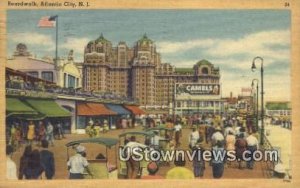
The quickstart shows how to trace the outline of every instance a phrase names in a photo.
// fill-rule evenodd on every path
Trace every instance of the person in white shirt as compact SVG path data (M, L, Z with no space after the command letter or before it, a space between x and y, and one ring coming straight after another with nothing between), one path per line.
M215 132L213 133L211 138L212 142L212 146L214 146L219 141L224 144L225 139L222 133L221 132L221 127L218 126L215 130Z
M50 145L50 142L53 147L54 145L53 141L54 139L54 135L53 134L54 128L52 124L50 123L52 122L48 122L48 124L46 130L46 139L49 143Z
M234 134L235 132L231 125L227 125L227 126L224 131L224 137L226 137L230 131L231 132Z
M13 147L11 145L7 145L9 146L6 146L6 168L7 170L6 175L7 179L11 180L15 180L19 179L17 177L17 170L15 162L11 159L13 151Z
M154 148L155 149L159 149L159 144L160 140L164 139L163 138L159 136L159 132L157 131L155 131L154 134L155 134L153 138L152 136L151 143L151 144Z
M247 150L251 152L251 154L247 156L251 158L251 160L247 161L247 168L249 169L253 169L254 165L254 160L252 156L255 151L258 150L259 146L259 143L256 137L254 136L255 132L253 132L246 138L247 146Z
M69 179L83 179L83 173L86 168L87 173L88 172L93 178L93 176L88 167L89 164L86 158L85 157L86 153L85 152L85 147L81 145L80 145L76 147L76 151L77 153L68 160L67 164L69 171Z
M175 144L177 148L180 144L180 138L182 134L182 127L180 123L178 122L177 121L175 127L174 125L175 133Z
M199 132L197 131L195 127L193 127L192 131L189 136L189 146L191 150L195 145L196 145L200 138Z

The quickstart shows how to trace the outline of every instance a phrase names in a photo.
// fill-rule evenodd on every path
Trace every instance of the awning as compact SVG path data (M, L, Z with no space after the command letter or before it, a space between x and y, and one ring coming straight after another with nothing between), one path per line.
M99 103L78 103L77 106L77 115L82 116L96 116L111 115L115 115L117 114L113 111L109 109L104 105Z
M26 120L29 121L35 121L42 120L46 118L46 116L42 114L35 114L33 115L18 115L17 118L20 119Z
M34 115L38 114L38 112L18 99L17 98L7 97L6 100L6 116L17 115Z
M134 114L137 115L145 114L146 113L137 106L129 105L125 105L123 106Z
M54 100L50 99L26 99L26 103L34 109L47 117L67 117L71 116L70 112L63 108L58 105Z
M131 112L126 109L120 105L114 104L105 104L105 106L109 108L109 109L113 111L119 115L131 115Z
M96 137L98 138L91 138L78 140L67 143L66 146L68 147L83 143L93 143L105 145L105 146L110 147L116 145L119 141L118 139L110 138L100 137Z

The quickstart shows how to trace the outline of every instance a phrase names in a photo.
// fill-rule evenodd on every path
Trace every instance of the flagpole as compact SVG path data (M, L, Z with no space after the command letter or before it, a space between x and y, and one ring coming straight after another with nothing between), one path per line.
M56 41L55 56L55 65L56 69L57 67L58 61L57 63L58 57L58 15L56 15Z

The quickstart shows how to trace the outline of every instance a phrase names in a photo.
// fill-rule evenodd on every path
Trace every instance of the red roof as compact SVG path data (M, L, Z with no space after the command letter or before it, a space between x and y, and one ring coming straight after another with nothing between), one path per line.
M116 115L116 113L112 111L105 107L105 105L98 103L81 103L77 104L77 115L82 116L92 116L109 115Z
M134 114L137 115L145 114L146 113L137 106L129 105L124 105L125 109L126 108Z

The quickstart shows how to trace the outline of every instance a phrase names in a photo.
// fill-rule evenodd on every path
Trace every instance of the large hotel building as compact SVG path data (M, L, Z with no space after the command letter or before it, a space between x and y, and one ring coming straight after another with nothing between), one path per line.
M216 107L215 101L220 101L221 98L220 93L216 94L212 94L204 90L211 87L200 87L202 90L187 93L184 98L177 98L176 89L176 85L180 84L180 87L190 87L189 84L208 85L213 86L217 85L220 91L219 81L220 77L219 69L206 60L202 60L195 64L193 68L177 68L167 63L162 63L160 54L156 51L156 47L153 41L148 38L146 34L131 47L127 46L126 42L121 42L115 47L102 34L97 39L89 42L86 46L84 52L83 75L83 86L85 90L103 93L109 92L124 96L128 96L138 101L139 105L144 108L177 109L183 113L198 110L204 111L206 107L211 106ZM218 109L210 108L206 109L211 112L220 112L219 104ZM209 103L204 102L209 100ZM181 95L183 90L181 88ZM213 96L211 99L209 96Z

